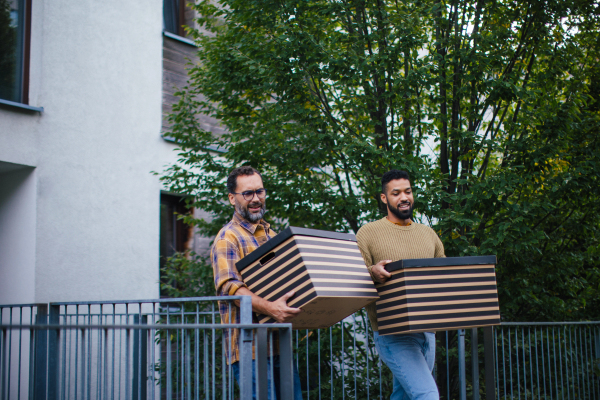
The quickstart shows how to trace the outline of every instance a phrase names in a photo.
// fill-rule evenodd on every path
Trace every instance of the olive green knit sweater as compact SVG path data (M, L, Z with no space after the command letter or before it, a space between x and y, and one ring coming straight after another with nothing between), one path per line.
M393 223L385 217L379 220L369 223L360 228L356 235L358 245L367 266L371 266L382 260L390 260L395 261L405 259L445 257L443 244L433 229L423 224L413 223L408 226L400 226ZM374 331L378 331L375 303L371 303L366 309Z

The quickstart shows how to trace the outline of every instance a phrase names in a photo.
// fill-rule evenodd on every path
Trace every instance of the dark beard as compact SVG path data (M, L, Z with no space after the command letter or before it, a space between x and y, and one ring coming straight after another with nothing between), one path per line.
M264 204L255 202L253 203L249 203L244 209L236 200L236 211L240 214L242 218L252 223L258 223L263 217L266 211L266 208ZM248 208L251 206L255 206L260 204L261 208L260 212L257 214L253 214L249 212Z
M413 207L411 204L409 210L403 211L399 210L398 208L391 205L389 201L388 200L387 206L388 210L392 212L397 218L401 220L412 219L413 211Z

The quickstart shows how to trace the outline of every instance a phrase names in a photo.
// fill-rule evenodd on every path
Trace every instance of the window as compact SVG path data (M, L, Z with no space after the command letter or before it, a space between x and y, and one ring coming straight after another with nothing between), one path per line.
M192 236L191 227L178 217L188 214L192 211L186 206L185 197L176 196L162 193L160 203L160 265L161 269L166 265L166 259L177 253L185 252L189 247Z
M184 37L185 33L183 26L185 23L185 0L164 0L163 5L164 26L164 30L171 33Z
M193 26L195 13L188 5L189 0L163 0L163 10L164 32L176 35L183 38L187 37L184 26Z
M31 21L31 0L0 0L0 99L19 103L28 104L29 47L29 36Z

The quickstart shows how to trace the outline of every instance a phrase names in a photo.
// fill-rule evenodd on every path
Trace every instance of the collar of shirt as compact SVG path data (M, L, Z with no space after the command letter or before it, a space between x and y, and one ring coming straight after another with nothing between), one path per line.
M406 225L405 225L401 223L395 223L391 221L386 217L386 220L389 222L399 226L408 226L412 225L412 221L409 220L409 223Z
M270 228L270 224L263 220L262 218L258 223L254 224L248 221L243 218L236 212L234 212L233 221L241 226L248 231L254 236L256 229L258 229L259 225L262 226L266 233L269 233Z

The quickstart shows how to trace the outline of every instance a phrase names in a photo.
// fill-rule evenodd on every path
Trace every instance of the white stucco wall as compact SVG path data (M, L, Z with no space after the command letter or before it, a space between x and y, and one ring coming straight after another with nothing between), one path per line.
M42 115L0 109L0 161L34 166L35 208L35 275L27 284L20 282L28 291L34 289L33 302L158 298L159 211L160 183L151 173L174 160L173 146L160 138L162 70L162 0L151 0L127 2L112 0L103 1L35 0L33 4L32 17L30 105L44 107ZM20 268L17 262L1 268Z
M35 169L14 164L0 163L0 304L32 303L35 298L34 286L35 278L36 223L36 188Z

